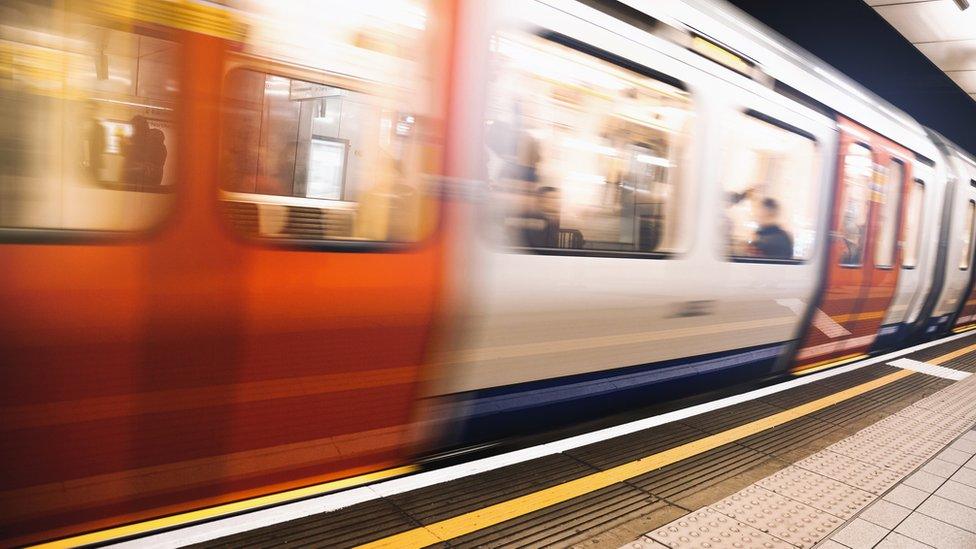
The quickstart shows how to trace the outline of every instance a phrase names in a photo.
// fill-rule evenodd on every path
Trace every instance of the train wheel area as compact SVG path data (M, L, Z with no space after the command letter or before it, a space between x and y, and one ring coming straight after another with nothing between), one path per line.
M976 513L976 430L976 336L964 334L808 375L779 384L585 434L451 466L412 473L332 493L178 528L179 517L170 517L169 530L120 541L133 547L220 546L454 547L514 546L657 547L811 547L825 540L823 547L859 547L865 536L892 544L904 537L953 536L976 543L972 526L938 510L946 505ZM119 541L109 532L55 542L66 545Z

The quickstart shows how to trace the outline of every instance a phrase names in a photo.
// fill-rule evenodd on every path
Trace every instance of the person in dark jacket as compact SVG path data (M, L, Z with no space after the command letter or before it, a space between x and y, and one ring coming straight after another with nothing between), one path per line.
M773 259L793 259L793 241L791 235L779 226L778 220L780 211L778 202L771 198L764 198L760 204L759 219L760 225L755 234L752 245L761 257Z

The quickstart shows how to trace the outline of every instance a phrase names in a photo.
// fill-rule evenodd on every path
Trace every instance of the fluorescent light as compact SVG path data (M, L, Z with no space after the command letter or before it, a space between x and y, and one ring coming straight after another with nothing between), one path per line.
M672 166L671 162L668 159L660 157L643 154L639 154L636 156L636 160L641 163L671 168Z
M970 6L969 1L970 0L954 0L957 5L960 9L961 10L965 10Z

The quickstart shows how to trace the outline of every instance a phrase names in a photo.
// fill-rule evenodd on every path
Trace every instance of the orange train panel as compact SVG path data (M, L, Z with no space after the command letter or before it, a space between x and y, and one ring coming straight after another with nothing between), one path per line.
M440 232L410 250L394 253L348 253L285 250L243 243L220 218L217 199L220 89L225 43L220 39L182 31L183 63L178 196L174 215L159 231L138 241L112 245L0 244L0 311L0 377L3 468L0 495L5 543L24 543L195 508L387 467L407 460L407 438L442 275Z
M894 295L901 263L902 249L894 244L904 238L904 201L910 188L912 163L910 151L854 122L841 117L839 123L841 129L834 208L825 285L820 303L798 353L796 372L869 350L877 335ZM858 261L850 261L848 240L845 234L849 232L850 220L859 213L851 210L850 193L859 192L848 179L856 179L853 163L847 161L848 151L865 146L870 152L871 171L870 186L860 189L869 192L862 243ZM891 196L891 185L898 185L896 214L899 218L895 237L889 245L895 246L890 267L876 265L877 249L883 222L882 208L885 195ZM896 180L880 177L878 168L887 169L895 159L904 166L901 179Z

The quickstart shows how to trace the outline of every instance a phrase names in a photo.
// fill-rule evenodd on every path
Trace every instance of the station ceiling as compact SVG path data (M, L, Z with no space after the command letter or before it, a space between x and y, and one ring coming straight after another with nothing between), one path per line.
M947 73L936 65L940 62L950 70L962 71L976 62L969 53L968 64L962 58L966 53L944 53L950 51L962 52L961 45L974 46L964 39L964 32L976 33L976 0L969 0L972 6L964 13L950 0L727 0L766 25L907 113L926 126L935 129L967 150L976 152L976 98L963 91L952 75L960 80L973 78L976 72ZM931 3L928 14L939 8L950 14L947 22L937 19L924 19L919 15L903 15L893 26L879 11L895 12ZM914 41L931 43L931 59L914 45ZM937 49L944 55L944 61L933 61ZM933 33L929 39L922 38L923 31ZM934 44L956 40L946 47ZM912 29L899 32L896 25Z
M936 0L864 0L869 5L972 98L976 101L976 1ZM961 5L973 4L963 11Z

